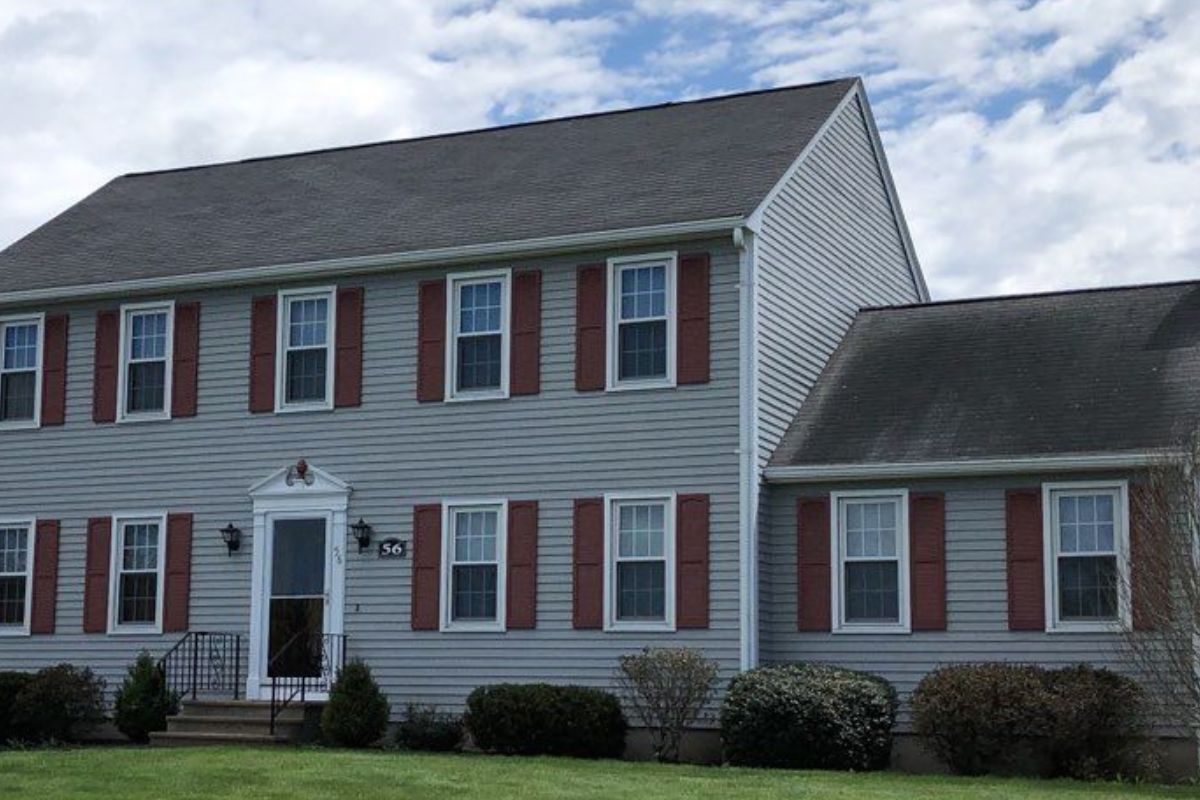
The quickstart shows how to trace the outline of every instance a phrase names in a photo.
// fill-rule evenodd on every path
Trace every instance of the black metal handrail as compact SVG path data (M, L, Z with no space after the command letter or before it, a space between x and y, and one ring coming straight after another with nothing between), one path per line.
M186 634L158 662L160 670L164 676L168 692L177 697L189 697L194 701L199 694L231 694L234 700L238 699L244 681L242 635L234 633L194 631Z
M267 671L271 689L270 734L274 735L277 718L292 702L298 700L302 705L310 692L327 692L345 664L347 636L340 634L313 634L307 631L300 631L288 640L269 661Z

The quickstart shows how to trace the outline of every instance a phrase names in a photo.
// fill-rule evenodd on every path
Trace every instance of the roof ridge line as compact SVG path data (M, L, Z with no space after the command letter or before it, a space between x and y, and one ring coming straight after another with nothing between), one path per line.
M1057 296L1143 290L1194 284L1200 285L1200 279L1179 279L1167 281L1056 290L948 299L924 302L889 305L863 306L858 310L862 313L895 311L942 306L976 304L1046 298Z

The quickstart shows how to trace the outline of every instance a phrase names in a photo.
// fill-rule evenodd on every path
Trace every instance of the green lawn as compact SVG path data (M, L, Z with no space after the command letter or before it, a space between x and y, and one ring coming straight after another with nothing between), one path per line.
M117 798L124 800L175 798L277 798L291 800L310 798L406 798L453 798L491 800L542 800L708 798L734 800L757 798L882 800L894 798L940 800L975 798L1022 800L1070 798L1200 797L1200 788L905 776L892 774L809 773L538 758L526 759L467 755L444 756L306 749L145 749L128 747L0 752L0 798Z

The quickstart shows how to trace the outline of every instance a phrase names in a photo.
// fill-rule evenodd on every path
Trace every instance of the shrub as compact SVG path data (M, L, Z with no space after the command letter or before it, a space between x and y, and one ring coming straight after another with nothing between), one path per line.
M651 732L655 754L659 761L678 762L681 736L697 719L712 695L717 673L717 664L696 650L684 648L646 648L639 654L619 657L617 681L638 717Z
M1108 670L1080 665L1048 672L1046 678L1049 700L1048 754L1055 775L1087 780L1135 776L1143 766L1141 748L1146 732L1146 697L1142 687L1133 680Z
M1043 671L1031 666L998 663L948 666L929 673L919 684L912 697L915 732L925 738L932 751L958 773L971 775L1016 771L1026 759L1033 757L1029 744L1031 738L1045 735L1048 702Z
M324 738L334 744L346 747L367 747L378 741L384 734L388 722L389 704L372 675L368 666L360 660L353 660L340 671L330 690L329 699L321 716L321 728Z
M735 765L856 770L882 769L890 763L892 732L898 706L895 690L882 678L850 670L814 664L802 664L760 668L734 677L721 710L720 726L727 759Z
M396 732L396 741L404 749L419 751L446 752L457 751L461 745L463 730L463 722L460 716L438 712L434 707L409 704Z
M604 691L574 686L557 686L545 684L503 684L477 688L468 699L465 723L477 746L486 751L508 754L534 755L541 754L562 755L586 758L617 758L623 754L627 723L616 698Z
M0 672L0 745L12 740L21 738L12 721L13 708L17 697L21 690L28 684L32 677L31 674L18 672Z
M103 719L103 703L104 681L87 668L77 668L67 663L38 671L18 694L13 705L12 723L19 737L31 741L72 741Z
M140 743L148 742L150 732L166 730L167 716L177 711L177 698L168 690L163 672L149 654L143 651L128 669L128 673L116 695L114 706L114 721L118 729L132 741Z

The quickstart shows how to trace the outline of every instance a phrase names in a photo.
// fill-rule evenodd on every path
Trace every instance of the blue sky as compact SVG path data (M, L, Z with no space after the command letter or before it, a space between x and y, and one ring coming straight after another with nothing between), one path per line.
M1200 277L1200 4L1190 0L631 0L263 0L248 2L95 0L6 0L0 6L0 247L122 172L361 142L854 75L864 76L913 236L935 297L946 297Z

